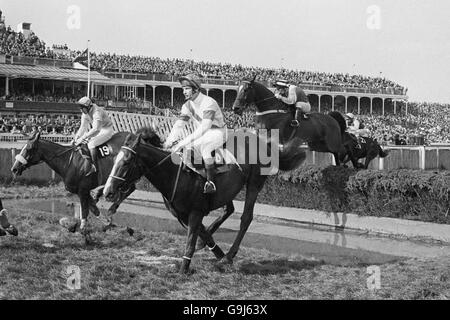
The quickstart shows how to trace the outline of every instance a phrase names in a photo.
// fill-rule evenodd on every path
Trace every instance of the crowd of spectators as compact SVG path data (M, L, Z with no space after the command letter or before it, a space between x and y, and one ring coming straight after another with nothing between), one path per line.
M16 134L31 135L38 130L43 135L74 135L80 125L80 117L75 115L46 115L8 116L4 116L0 115L0 133L7 133Z
M336 86L349 88L378 89L402 91L405 95L408 90L394 82L384 78L345 74L292 70L281 68L267 68L237 65L226 63L215 63L182 59L165 59L157 57L121 55L110 53L99 53L91 52L91 67L101 72L106 71L115 71L139 73L158 73L176 76L193 72L208 78L227 80L238 80L252 77L257 74L259 80L273 82L279 78L284 78L294 83L327 86ZM0 28L0 54L56 59L71 60L80 55L81 51L72 50L66 45L55 45L51 48L35 34L32 31L30 36L26 38L22 33L18 33L1 23Z

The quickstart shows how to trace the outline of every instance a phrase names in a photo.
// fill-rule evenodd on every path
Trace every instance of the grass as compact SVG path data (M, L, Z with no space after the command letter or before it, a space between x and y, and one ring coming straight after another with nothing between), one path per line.
M177 274L185 243L185 237L165 232L145 232L137 230L132 238L124 230L118 229L103 233L93 233L94 245L86 246L81 235L68 233L59 226L58 222L62 215L36 211L16 206L9 208L9 218L17 227L20 233L18 238L8 236L0 238L0 299L230 299L398 299L450 299L450 257L424 260L415 259L380 265L381 275L381 289L374 291L367 289L367 271L365 265L334 265L297 256L286 256L272 253L268 251L242 247L232 266L218 266L209 250L195 253L191 266L194 272L188 276ZM52 186L43 188L21 187L0 188L0 197L14 198L18 194L31 197L65 196L64 188ZM81 290L72 290L67 287L67 268L72 265L80 267ZM221 243L225 250L229 245Z

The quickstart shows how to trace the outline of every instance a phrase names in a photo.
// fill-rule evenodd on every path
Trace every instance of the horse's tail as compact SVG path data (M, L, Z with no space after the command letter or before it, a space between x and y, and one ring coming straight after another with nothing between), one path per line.
M283 171L288 171L293 170L298 167L303 163L306 158L306 152L300 146L302 141L298 138L294 138L284 144L283 149L280 153L279 160L279 169Z
M347 124L344 117L343 118L342 114L336 111L332 111L328 114L337 121L339 125L341 130L341 134L345 134L343 133L346 132L347 128Z
M389 152L389 150L384 151L378 143L378 146L379 150L378 154L380 158L386 158L384 157L388 156Z

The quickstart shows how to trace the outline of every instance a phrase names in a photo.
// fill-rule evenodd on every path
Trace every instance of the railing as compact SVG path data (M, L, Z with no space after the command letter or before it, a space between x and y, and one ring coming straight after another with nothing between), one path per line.
M0 142L5 142L12 143L21 142L25 143L29 137L22 134L0 133ZM41 135L41 139L48 140L56 143L65 144L70 143L70 141L74 138L70 135L63 135L59 134L55 135L48 134L50 135Z

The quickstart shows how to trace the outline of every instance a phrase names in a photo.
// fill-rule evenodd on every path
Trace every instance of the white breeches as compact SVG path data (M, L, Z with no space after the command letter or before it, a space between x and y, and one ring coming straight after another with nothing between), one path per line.
M112 126L106 128L102 128L98 134L90 139L88 143L88 147L89 149L93 149L96 147L101 145L111 139L114 134L114 131Z
M296 108L297 108L301 110L305 113L309 113L311 111L311 107L310 103L304 102L297 102L296 104Z
M221 129L217 128L212 128L204 133L204 135L198 139L194 141L193 146L196 152L200 153L203 159L208 159L212 158L211 152L223 146L226 141L227 137L227 132L226 128Z

